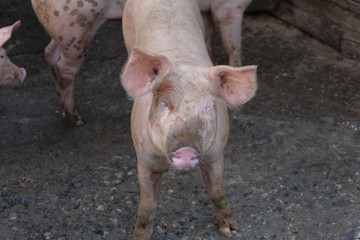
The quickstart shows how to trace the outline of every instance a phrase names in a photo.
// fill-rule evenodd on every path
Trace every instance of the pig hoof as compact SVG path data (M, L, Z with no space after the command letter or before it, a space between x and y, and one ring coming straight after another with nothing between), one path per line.
M230 221L230 223L228 225L224 226L220 226L220 232L227 237L232 237L231 229L232 230L238 231L239 229L236 222L234 221Z
M149 240L151 237L151 232L150 230L150 234L146 231L141 231L137 229L136 228L133 238L133 240Z
M73 122L75 126L76 125L78 127L85 125L85 123L82 119L78 119L78 120L75 121L77 122Z
M232 234L229 227L224 227L226 228L222 228L221 227L220 232L227 237L232 237Z
M76 109L72 114L65 110L62 110L62 113L63 117L67 117L75 126L79 127L85 125L85 121L82 118L77 112Z
M79 115L74 116L70 115L66 115L69 120L76 126L79 127L85 125L85 121L83 120L82 119Z
M73 117L69 117L70 121L76 126L79 127L85 125L85 121L84 121L80 118Z
M232 238L232 234L231 229L233 228L229 227L231 228L227 227L224 227L226 228L221 228L220 231L223 235L230 238L231 236ZM235 229L233 230L237 230L239 229Z

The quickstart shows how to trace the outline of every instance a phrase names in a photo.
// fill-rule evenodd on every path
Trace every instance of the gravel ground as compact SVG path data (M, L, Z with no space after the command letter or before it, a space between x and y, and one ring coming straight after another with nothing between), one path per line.
M240 228L231 239L247 240L258 239L360 239L360 71L359 62L344 58L335 50L319 42L295 28L267 14L245 15L243 30L243 63L258 65L258 95L239 111L231 111L231 135L226 153L225 186L232 209ZM28 69L27 81L18 88L0 88L0 240L50 239L63 240L131 239L136 215L139 196L135 155L130 136L130 118L131 104L120 84L119 74L127 56L122 38L120 22L108 22L100 29L76 82L76 98L78 109L88 123L79 129L61 117L59 103L51 74L45 63L42 50L49 39L29 9L28 1L19 5L14 1L2 1L5 11L0 18L1 27L10 24L20 17L24 23L6 47L13 62ZM164 175L159 205L154 228L153 239L176 240L229 239L220 235L211 213L210 205L199 171L189 173L172 172ZM216 51L218 64L226 64L226 56L218 38Z

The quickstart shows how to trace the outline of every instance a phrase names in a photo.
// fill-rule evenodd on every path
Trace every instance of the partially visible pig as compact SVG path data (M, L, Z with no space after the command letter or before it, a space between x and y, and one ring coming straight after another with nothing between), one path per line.
M246 9L253 0L196 0L202 13L203 20L205 25L206 46L209 54L212 60L214 61L213 43L215 28L214 20L219 27L223 44L227 53L229 57L229 65L236 67L242 65L241 58L241 37L242 23L243 15Z
M26 76L26 70L23 68L19 68L14 64L11 62L6 53L6 50L1 47L10 39L12 32L12 31L20 26L20 21L16 21L13 25L1 28L0 31L0 86L5 85L11 86L20 85L24 80Z
M229 134L228 106L234 107L244 104L253 97L257 89L256 66L234 67L220 65L214 67L207 52L204 37L204 28L199 9L194 0L128 0L125 6L123 21L123 33L129 57L122 74L122 84L128 94L134 98L131 120L132 137L138 160L138 176L140 184L140 201L134 235L134 239L150 239L159 196L162 174L171 168L186 171L199 166L212 204L213 213L218 222L220 231L226 236L231 237L231 230L238 230L237 222L232 215L223 186L223 174L224 158L223 153Z
M47 62L51 69L56 80L56 88L60 97L62 111L63 115L68 117L76 126L82 126L85 122L75 108L74 95L74 84L75 76L84 61L86 50L98 29L107 19L120 19L123 14L123 8L126 0L93 0L89 1L77 0L68 0L64 1L52 0L32 0L32 5L39 20L45 28L51 38L51 41L45 50L45 55ZM207 46L210 55L213 59L213 49L212 44L213 40L214 24L211 17L212 14L219 27L226 50L229 55L229 63L233 66L241 66L241 24L244 11L251 0L197 0L201 10L203 11L203 17L206 27Z
M39 20L45 28L52 40L45 49L45 56L48 64L52 70L56 80L56 88L60 97L62 112L63 115L68 117L76 126L80 126L85 123L75 108L74 99L74 84L75 76L84 61L86 50L98 29L107 19L119 19L122 17L124 0L91 0L86 1L80 0L68 0L64 1L52 0L32 0L32 5Z

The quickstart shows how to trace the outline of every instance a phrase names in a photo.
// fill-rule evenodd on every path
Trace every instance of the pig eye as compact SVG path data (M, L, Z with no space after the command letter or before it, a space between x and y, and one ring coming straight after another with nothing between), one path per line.
M161 109L169 108L168 105L169 104L165 101L161 101L160 106Z
M174 106L172 100L169 98L165 98L161 100L160 104L160 108L164 110L166 109L170 110L170 111L174 109Z

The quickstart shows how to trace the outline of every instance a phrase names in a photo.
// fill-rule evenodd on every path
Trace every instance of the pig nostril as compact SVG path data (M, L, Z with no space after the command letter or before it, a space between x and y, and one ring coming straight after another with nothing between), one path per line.
M170 156L171 161L174 162L175 160L179 160L181 158L177 157L173 152Z
M193 161L199 161L199 157L195 157L190 159Z
M191 159L190 160L191 164L197 165L200 161L200 158L196 157Z

